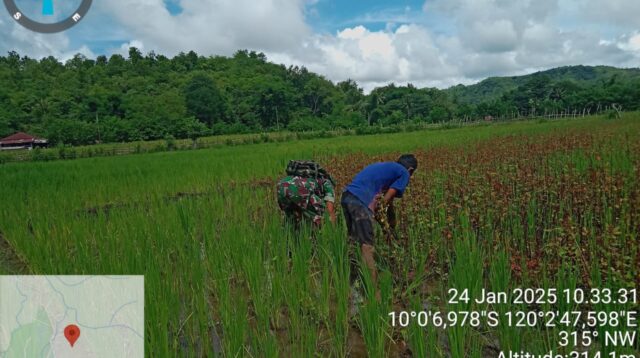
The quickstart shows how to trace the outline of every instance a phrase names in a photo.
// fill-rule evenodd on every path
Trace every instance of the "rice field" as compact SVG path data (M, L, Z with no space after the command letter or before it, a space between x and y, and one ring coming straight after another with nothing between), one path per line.
M1 164L0 170L0 273L145 275L146 356L151 357L322 357L496 357L504 350L567 354L572 351L638 355L639 343L615 348L604 344L605 332L617 329L602 323L593 329L601 333L590 346L562 345L561 330L584 331L540 324L515 329L502 321L494 326L487 324L420 325L417 319L399 325L392 313L438 311L447 319L447 313L493 311L503 316L513 311L557 312L638 310L638 301L612 304L508 303L451 302L451 288L477 296L482 289L509 292L516 288L555 288L560 292L599 288L635 290L640 282L640 115L631 113L618 120L595 117L573 120L508 123L421 132L329 138L200 150L46 162ZM355 310L351 306L349 246L340 212L338 226L325 225L319 234L295 233L283 227L273 188L289 159L314 158L329 170L342 189L361 168L376 161L393 160L403 152L415 152L420 164L404 197L397 204L399 223L397 241L377 236L380 300L375 300L372 285L364 285L363 298Z

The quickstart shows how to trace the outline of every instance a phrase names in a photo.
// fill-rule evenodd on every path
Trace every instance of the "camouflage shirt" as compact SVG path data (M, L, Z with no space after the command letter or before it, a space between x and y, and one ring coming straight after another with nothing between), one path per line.
M292 215L297 212L317 223L320 223L325 207L325 202L335 202L335 190L333 185L330 180L310 178L297 176L287 176L280 180L277 185L278 204L283 211L288 215Z

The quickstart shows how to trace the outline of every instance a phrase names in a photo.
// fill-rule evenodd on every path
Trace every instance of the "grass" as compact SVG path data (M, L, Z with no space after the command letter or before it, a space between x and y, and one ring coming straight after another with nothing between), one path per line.
M22 259L33 274L145 274L147 356L356 356L362 343L371 356L398 355L406 351L429 356L479 356L494 336L502 347L520 347L534 350L557 346L557 332L535 328L518 335L500 325L494 329L466 327L444 330L411 326L404 329L389 326L389 310L429 307L447 312L446 297L447 287L490 288L551 286L556 287L630 287L638 284L639 161L640 117L633 113L615 121L597 117L575 120L508 123L434 131L318 139L208 149L50 162L11 163L0 166L0 231L14 253L7 259L7 250L0 250L0 273L16 273L16 257ZM400 241L392 246L380 239L377 244L381 273L382 301L368 299L353 319L348 319L349 271L345 225L325 226L312 245L306 232L296 236L282 226L272 187L290 158L315 158L330 169L342 187L363 166L375 160L390 159L406 151L417 151L421 165L398 208ZM575 307L548 307L566 311Z
M430 123L402 124L389 127L372 126L368 127L361 127L355 130L351 129L346 129L293 132L284 131L246 134L219 135L192 139L175 139L171 137L161 140L141 141L121 143L113 143L78 146L58 145L53 147L31 151L19 150L0 152L0 164L19 161L47 161L97 157L114 156L183 150L188 150L212 148L218 148L272 142L279 143L317 138L326 138L359 135L364 134L379 134L405 132L424 130L438 130L462 127L483 126L490 124L484 121L476 122L453 122L428 124ZM514 123L518 120L510 120Z

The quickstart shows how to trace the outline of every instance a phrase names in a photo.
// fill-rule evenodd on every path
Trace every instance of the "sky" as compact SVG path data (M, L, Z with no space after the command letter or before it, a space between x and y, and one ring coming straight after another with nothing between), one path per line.
M287 65L301 65L334 81L355 80L367 91L390 83L442 88L458 84L470 84L492 76L515 76L567 65L607 65L626 68L640 66L640 0L320 0L93 0L93 6L83 21L68 31L52 35L34 33L18 25L6 11L0 11L0 53L13 51L36 58L54 56L64 61L79 53L91 58L118 53L126 55L130 46L138 47L145 53L152 51L169 56L193 50L203 56L229 56L241 48L264 52L270 61ZM44 18L39 10L43 0L14 0L26 14L45 21L66 15L81 0L54 0L55 16Z

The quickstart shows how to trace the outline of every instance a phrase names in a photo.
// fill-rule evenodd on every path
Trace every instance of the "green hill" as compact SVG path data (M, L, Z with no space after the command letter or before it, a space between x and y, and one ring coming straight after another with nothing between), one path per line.
M574 111L593 113L614 107L629 111L640 109L640 69L580 66L564 67L517 77L492 77L472 86L456 86L446 90L389 84L366 94L354 80L335 83L302 67L281 65L269 62L263 53L241 50L230 57L204 57L192 51L171 58L152 52L145 55L137 48L130 48L128 58L118 54L91 59L78 54L64 63L53 57L34 59L11 52L6 56L0 56L0 138L20 131L48 139L54 146L155 140L194 139L204 136L286 130L299 132L357 128L368 131L385 127L430 123L441 123L453 120L470 121L488 117L508 118Z
M634 68L624 69L606 66L587 66L580 65L576 66L568 66L556 68L527 75L507 77L490 77L476 84L467 86L462 85L458 85L445 90L451 97L456 99L458 103L477 104L483 102L495 100L507 93L529 82L536 77L546 76L549 77L552 83L557 83L569 81L581 87L588 87L596 85L619 82L626 82L640 78L640 68Z

